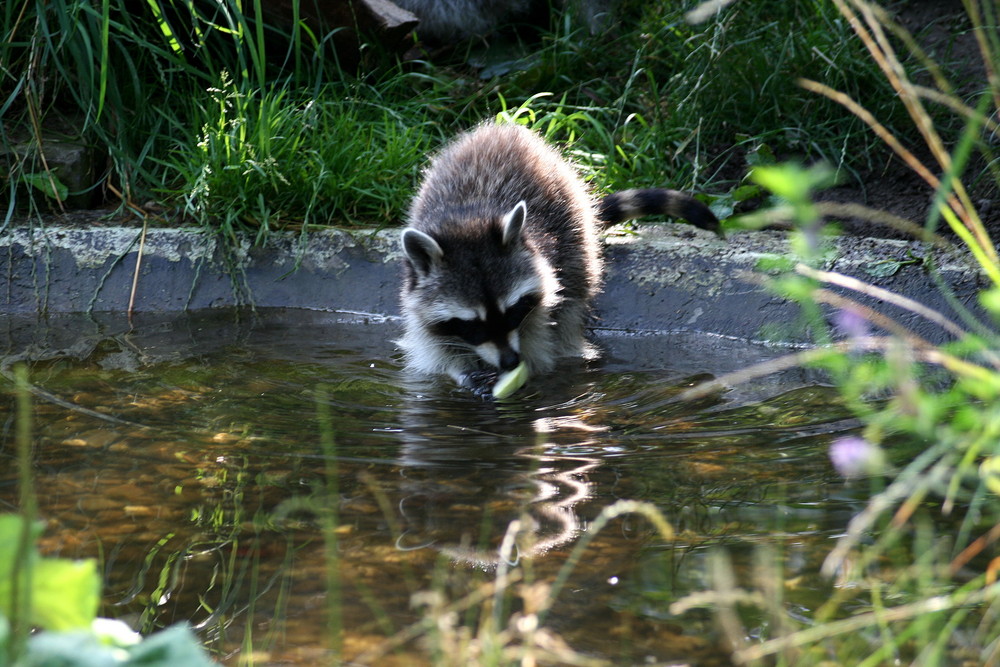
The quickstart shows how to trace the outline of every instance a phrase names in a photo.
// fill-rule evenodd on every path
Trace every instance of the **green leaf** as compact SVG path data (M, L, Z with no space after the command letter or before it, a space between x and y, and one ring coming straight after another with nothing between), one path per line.
M80 630L68 632L41 632L30 637L27 647L26 655L17 665L55 667L110 667L122 664L114 652L113 648L102 645L91 632Z
M21 175L22 180L31 186L41 191L45 196L53 198L63 202L68 196L68 188L58 178L55 174L49 172L47 173L30 173Z
M1000 314L1000 288L995 287L988 290L982 291L979 295L980 302L988 311L994 315Z
M874 277L883 278L891 277L897 273L902 266L909 262L905 262L894 260L881 260L865 266L862 268L866 273Z
M980 477L987 487L995 494L1000 495L1000 457L994 457L985 458L980 466Z
M750 179L791 203L795 205L801 205L809 202L812 191L826 187L835 183L835 173L830 167L820 164L805 168L793 163L785 163L778 165L763 165L754 167L750 174Z
M65 559L42 558L34 566L33 581L32 619L35 624L50 630L69 630L89 627L96 617L99 605L101 581L96 568L96 560L91 559L76 561Z
M708 206L717 219L724 221L728 219L732 216L734 209L734 205L733 201L730 197L726 196L717 198Z
M130 659L124 664L130 667L171 667L182 664L186 667L209 667L216 664L207 655L188 626L181 624L177 624L148 637L140 643L129 649Z
M735 202L741 202L760 196L762 192L761 188L758 185L746 184L733 189L731 196Z
M911 256L910 258L897 260L882 260L866 266L862 269L871 276L881 278L890 277L894 275L904 266L918 264L924 261L920 258Z
M8 662L7 658L11 649L9 649L11 640L10 633L10 625L8 620L0 613L0 667L7 667Z
M107 643L95 631L45 632L38 633L29 638L27 656L17 664L26 666L43 665L47 667L108 667L114 665L126 667L210 667L214 665L189 628L181 624L172 626L141 641L127 646L115 642ZM6 654L0 654L1 661Z
M804 177L804 170L795 165L785 164L769 166L757 166L751 172L750 177L756 183L766 188L775 194L791 202L799 202L808 198L808 182Z
M778 161L770 147L766 144L760 144L752 151L747 154L746 160L748 165L754 167L766 165L773 165Z
M42 532L43 524L36 522L31 527L29 558L30 566L31 624L50 630L64 630L88 628L97 615L101 582L94 559L79 561L40 557L33 543ZM14 579L13 575L20 536L24 523L23 519L14 515L1 515L0 520L0 610L8 611L11 603Z
M764 255L758 259L756 266L756 270L766 273L786 273L794 270L795 262L792 258L780 255Z
M0 587L4 584L9 577L13 569L21 533L25 522L22 517L11 514L0 515ZM34 522L31 527L29 539L32 544L41 535L44 525L40 522Z
M22 532L25 526L24 518L14 515L0 515L0 614L15 615L26 611L24 595L22 591L18 608L13 608L15 584L19 583L22 589L27 586L27 576L33 569L39 557L34 546L35 539L40 535L43 527L40 522L34 522L29 527L29 549L23 561L18 564L18 551L22 542Z

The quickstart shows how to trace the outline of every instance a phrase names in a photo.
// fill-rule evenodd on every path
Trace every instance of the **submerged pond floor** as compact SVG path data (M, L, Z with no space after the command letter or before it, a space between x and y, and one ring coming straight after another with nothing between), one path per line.
M823 558L867 497L867 487L844 484L827 460L829 441L856 427L831 390L801 371L787 372L689 404L676 400L682 389L782 352L707 336L596 333L601 359L567 365L502 403L485 402L440 382L416 386L403 380L392 340L399 330L393 322L309 312L264 311L256 313L215 312L137 317L131 330L122 314L4 321L5 372L25 361L34 387L34 483L46 529L40 548L48 555L98 558L105 578L101 615L123 619L145 633L180 621L190 623L219 661L229 664L451 664L446 657L536 640L540 649L620 664L729 665L727 650L709 611L671 611L672 603L712 587L708 560L721 549L728 555L738 584L748 583L761 549L770 549L785 586L781 603L792 616L804 616L827 600L832 585L817 574ZM0 512L17 511L12 396L7 383L7 426L0 447ZM613 519L596 534L591 532L602 509L624 498L654 504L676 532L667 540L647 519L632 513ZM590 538L561 589L539 602L583 536ZM746 628L766 622L745 610ZM538 630L532 612L550 607ZM498 577L512 583L495 593Z

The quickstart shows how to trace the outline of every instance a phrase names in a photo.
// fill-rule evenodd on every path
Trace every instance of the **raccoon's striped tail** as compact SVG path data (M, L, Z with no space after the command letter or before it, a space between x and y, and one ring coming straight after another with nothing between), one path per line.
M673 190L663 189L630 189L609 194L598 205L598 219L607 224L613 224L648 215L665 215L683 219L700 228L715 232L719 237L724 237L721 226L717 218L707 206L690 195Z

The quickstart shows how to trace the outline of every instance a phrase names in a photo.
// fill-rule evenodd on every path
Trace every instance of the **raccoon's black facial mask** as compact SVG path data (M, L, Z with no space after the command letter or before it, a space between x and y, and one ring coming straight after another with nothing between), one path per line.
M443 337L458 338L472 346L477 346L489 341L491 337L486 323L478 319L472 320L467 320L459 318L452 318L432 325L431 330L437 335Z
M519 300L505 311L504 318L509 330L513 330L519 327L524 320L533 310L539 306L542 298L537 294L532 293L521 296Z
M500 341L505 343L509 334L518 329L525 319L540 303L541 299L538 294L531 293L521 296L516 303L502 311L495 306L486 310L486 319L465 319L456 317L433 324L429 327L435 334L444 337L459 338L471 346L476 347L492 341Z

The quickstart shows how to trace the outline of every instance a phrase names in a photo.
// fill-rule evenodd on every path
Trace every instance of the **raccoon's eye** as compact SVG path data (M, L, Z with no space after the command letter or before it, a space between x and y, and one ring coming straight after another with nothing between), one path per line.
M485 323L479 320L467 320L459 318L454 318L431 325L435 334L445 337L455 337L460 338L471 345L476 346L483 344L490 339Z
M519 299L515 304L507 309L503 315L505 323L510 331L519 326L531 311L535 309L538 305L540 300L537 294L526 294Z

